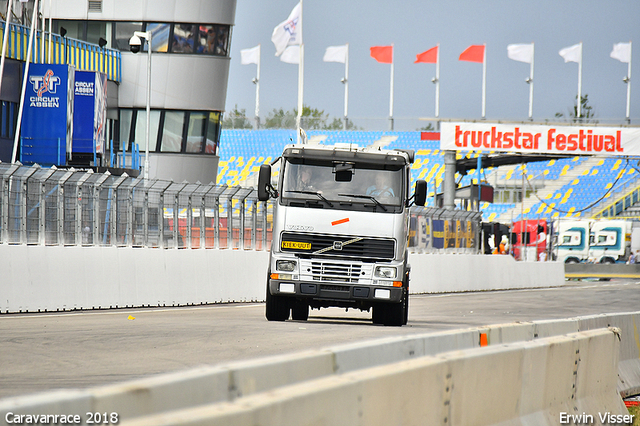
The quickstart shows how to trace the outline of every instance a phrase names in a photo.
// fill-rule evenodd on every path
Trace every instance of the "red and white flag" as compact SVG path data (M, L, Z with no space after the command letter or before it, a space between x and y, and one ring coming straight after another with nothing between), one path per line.
M438 46L436 46L428 50L417 55L414 63L437 63L438 51Z
M631 59L631 43L618 43L613 45L613 49L611 53L610 52L610 57L618 60L624 63L629 63Z
M471 62L484 63L485 45L471 45L464 51L463 51L459 57L459 61L467 61Z
M393 46L375 46L370 48L370 52L371 56L377 61L381 63L386 63L391 64L393 61Z

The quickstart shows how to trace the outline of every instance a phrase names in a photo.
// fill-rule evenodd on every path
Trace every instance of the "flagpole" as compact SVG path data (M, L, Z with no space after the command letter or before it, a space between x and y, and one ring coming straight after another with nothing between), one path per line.
M0 63L0 90L1 88L4 75L4 67L5 63L9 32L10 32L10 25L12 4L12 0L9 0L8 2L4 33L3 38L2 50L1 54Z
M349 80L348 73L349 49L349 45L347 42L346 47L345 68L345 72L344 83L345 87L344 108L344 125L343 129L347 131L348 125L348 78Z
M440 55L439 42L436 46L436 71L435 82L436 86L435 93L435 117L439 119L439 110L440 90L440 78L439 80L440 72L440 68L439 57Z
M580 57L579 64L578 89L577 110L577 118L581 118L581 97L582 75L582 42L580 42Z
M31 23L30 33L29 37L27 53L26 64L23 73L23 81L18 116L14 139L14 143L12 155L12 163L16 162L17 153L21 129L22 119L27 82L33 47L35 29L37 21L38 4L39 0L35 0Z
M260 128L259 107L259 91L260 73L261 51L260 43L258 46L258 51L257 72L255 81L256 87L256 93L255 116L255 122L256 130Z
M394 55L393 48L394 44L393 43L391 44L392 50L391 66L390 79L390 106L389 127L390 125L389 130L393 131L394 129L393 114L393 105L394 83Z
M483 70L482 91L482 119L485 119L485 115L486 95L486 43L484 44L483 55Z
M298 81L298 113L296 121L297 127L297 143L300 143L300 139L301 121L303 106L303 85L304 63L304 55L303 32L303 2L304 1L300 0L300 17L299 19L300 43L299 47L300 51Z
M529 95L529 119L532 120L533 106L533 95L534 73L534 57L535 55L534 48L535 50L534 43L532 42L531 62L530 67L530 76L528 82L530 86Z
M631 63L632 45L630 40L629 45L629 56L628 71L626 80L627 86L627 98L626 113L626 117L627 123L630 123L630 101L631 79Z

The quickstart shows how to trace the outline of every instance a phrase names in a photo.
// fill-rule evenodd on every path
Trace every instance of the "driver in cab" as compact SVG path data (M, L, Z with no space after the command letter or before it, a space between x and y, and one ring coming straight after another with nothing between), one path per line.
M373 186L368 187L366 191L366 195L377 197L396 197L393 188L389 184L387 179L385 175L381 173L377 173L375 177L375 182Z

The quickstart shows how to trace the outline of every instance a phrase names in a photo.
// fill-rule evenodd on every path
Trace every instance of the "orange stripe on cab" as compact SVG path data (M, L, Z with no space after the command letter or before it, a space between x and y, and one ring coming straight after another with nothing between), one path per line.
M331 222L331 225L334 226L345 223L349 222L349 218L345 218L335 221Z

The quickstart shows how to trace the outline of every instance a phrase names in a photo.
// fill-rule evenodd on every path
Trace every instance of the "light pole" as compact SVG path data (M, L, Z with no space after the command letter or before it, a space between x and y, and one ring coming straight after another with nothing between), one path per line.
M149 144L150 122L150 101L151 79L151 44L152 36L150 31L145 32L135 31L133 36L129 40L130 49L133 53L137 53L140 51L142 44L141 38L146 39L148 47L147 79L146 108L146 114L145 155L144 174L143 176L146 181L149 177Z

